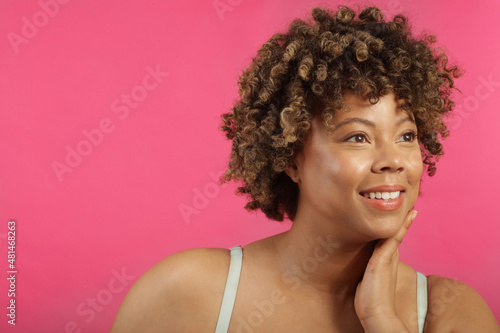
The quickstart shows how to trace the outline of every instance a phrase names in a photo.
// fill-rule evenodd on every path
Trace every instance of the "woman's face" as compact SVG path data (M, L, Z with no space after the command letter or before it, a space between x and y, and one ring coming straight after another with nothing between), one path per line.
M420 148L416 138L417 128L412 117L402 110L392 93L381 98L377 104L373 105L365 98L347 92L344 96L346 110L337 111L333 122L334 128L330 129L324 125L320 116L314 117L311 127L311 133L307 138L302 150L296 157L295 165L286 172L299 184L299 203L296 219L300 216L329 226L333 223L341 235L366 240L391 237L400 228L407 213L414 205L418 195L423 166Z

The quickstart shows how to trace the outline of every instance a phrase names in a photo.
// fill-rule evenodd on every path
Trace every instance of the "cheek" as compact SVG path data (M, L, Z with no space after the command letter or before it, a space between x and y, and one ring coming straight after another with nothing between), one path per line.
M339 153L334 160L333 158L328 165L329 171L332 176L332 180L336 183L337 187L342 187L343 190L350 188L357 185L367 172L369 173L371 167L371 163L361 156L360 157L359 151L357 154Z
M412 180L416 180L420 181L423 171L423 164L422 157L420 149L418 149L411 153L409 157L408 172L409 176Z

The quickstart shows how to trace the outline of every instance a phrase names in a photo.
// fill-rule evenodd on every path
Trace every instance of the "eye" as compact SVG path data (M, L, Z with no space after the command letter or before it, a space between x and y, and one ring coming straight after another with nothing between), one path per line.
M411 131L404 133L398 140L398 142L412 142L414 141L416 137L416 133L412 131Z
M367 142L367 140L365 134L359 133L356 134L348 138L346 141L349 142L363 143Z

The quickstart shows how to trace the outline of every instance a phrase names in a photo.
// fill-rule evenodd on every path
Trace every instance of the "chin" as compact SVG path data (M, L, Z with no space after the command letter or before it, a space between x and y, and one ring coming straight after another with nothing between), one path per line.
M390 216L392 217L387 217L375 219L371 221L370 226L370 230L369 234L373 240L380 239L384 239L389 238L397 234L403 224L404 217L398 216Z

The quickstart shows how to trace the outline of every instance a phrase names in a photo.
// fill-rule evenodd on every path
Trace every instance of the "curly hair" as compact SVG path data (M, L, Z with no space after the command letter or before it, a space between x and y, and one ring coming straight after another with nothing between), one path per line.
M380 97L392 92L399 99L403 100L402 108L414 116L418 131L418 139L428 174L432 177L436 170L435 163L444 152L439 139L449 135L442 116L452 110L455 105L451 98L454 87L454 79L462 74L456 66L448 66L448 59L443 50L432 46L436 41L435 36L426 34L419 38L413 37L405 16L397 15L390 21L384 21L382 12L378 8L370 7L363 10L358 15L348 7L340 6L334 14L322 8L314 8L311 13L314 21L294 20L286 32L273 35L261 48L239 80L239 99L229 113L223 114L221 128L232 143L232 148L228 169L220 179L221 184L233 179L240 182L237 193L247 195L250 199L245 208L249 210L260 209L270 219L282 221L286 215L293 222L296 213L299 191L298 186L284 172L302 146L310 128L312 117L320 112L326 126L331 125L336 110L344 108L343 92L347 89L359 95L365 96L373 103L377 103Z

